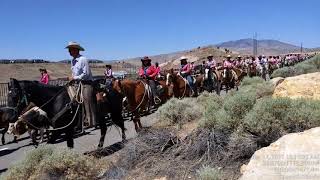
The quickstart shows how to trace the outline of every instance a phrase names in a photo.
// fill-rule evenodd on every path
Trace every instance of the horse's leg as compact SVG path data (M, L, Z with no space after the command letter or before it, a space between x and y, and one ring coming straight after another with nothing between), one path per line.
M106 124L103 120L102 121L100 117L99 119L100 129L100 134L101 134L98 146L98 148L102 148L104 144L105 137L107 129Z
M38 146L38 143L36 139L37 134L37 130L30 130L30 132L32 140L32 144L36 147Z
M126 140L126 136L125 132L126 128L125 130L124 120L121 114L121 112L115 112L117 111L113 112L112 120L119 128L120 126L122 137L122 142L125 142Z
M44 138L44 129L42 127L40 130L40 142L38 143L42 143Z
M107 129L107 128L105 120L105 113L103 113L103 107L104 109L102 102L98 102L97 105L97 113L96 117L98 121L100 128L100 137L98 145L98 148L102 148L104 144L105 137ZM111 117L112 119L112 115L113 115L111 111ZM109 114L108 112L107 114Z
M74 129L73 128L75 127L70 127L72 128L67 128L65 132L66 139L67 143L67 147L72 148L74 148L74 142L73 137L74 133Z
M133 117L135 118L133 120L136 132L140 131L139 130L138 122L137 121L137 117Z
M18 143L17 138L17 136L14 136L14 138L12 142L17 143Z
M1 142L2 140L2 145L6 144L5 143L5 135L6 131L4 130L3 129L2 135Z
M137 111L133 114L135 114L134 117L133 121L134 123L136 132L139 132L140 128L142 128L142 126L140 120L140 113L141 112Z

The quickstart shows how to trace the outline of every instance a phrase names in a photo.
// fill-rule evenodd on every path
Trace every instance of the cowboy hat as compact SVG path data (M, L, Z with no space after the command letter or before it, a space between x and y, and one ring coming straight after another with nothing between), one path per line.
M240 58L243 56L239 55L236 57Z
M184 56L182 56L181 58L180 56L180 61L185 60L189 59L188 58Z
M74 48L79 50L80 51L84 51L86 50L82 47L81 46L79 43L75 42L69 42L68 45L67 47L66 45L66 49Z
M207 57L207 58L212 57L214 56L211 54L210 53Z
M107 65L104 66L106 67L110 67L111 69L111 65L107 64Z
M148 56L144 56L146 57L142 57L144 58L140 60L142 61L151 61L151 60Z
M227 55L227 58L231 58L231 55Z

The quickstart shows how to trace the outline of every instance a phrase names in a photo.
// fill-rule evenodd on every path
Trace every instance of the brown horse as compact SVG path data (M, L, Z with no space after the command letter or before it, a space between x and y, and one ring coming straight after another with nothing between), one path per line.
M252 62L250 65L249 63L247 70L248 68L247 73L249 77L257 76L257 71L256 67Z
M223 85L224 86L225 86L226 93L228 93L228 90L232 88L236 88L238 90L237 84L238 78L235 71L234 71L232 67L232 69L224 68L225 69L220 69L219 72L221 75L222 79L221 84L221 89Z
M172 88L173 93L174 97L181 99L185 97L190 97L194 94L197 94L197 92L194 92L188 84L187 80L186 80L178 73L173 71L173 69L171 69L166 75L166 85ZM197 84L196 82L195 84Z
M127 98L127 102L128 104L127 109L133 116L133 121L135 126L135 130L137 131L142 128L142 125L140 119L140 114L144 111L150 108L151 104L152 94L146 80L138 80L136 81L134 80L125 79L121 81L120 80L116 80L115 85L118 90Z

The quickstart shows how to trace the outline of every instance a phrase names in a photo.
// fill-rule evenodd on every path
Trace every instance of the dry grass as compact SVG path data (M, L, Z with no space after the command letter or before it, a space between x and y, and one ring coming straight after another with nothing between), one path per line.
M107 168L108 164L97 159L91 156L86 156L79 154L67 149L54 148L53 146L42 146L32 151L27 154L25 159L19 163L9 168L8 172L1 178L8 180L16 180L27 179L31 180L40 179L68 179L72 180L87 179L98 179L100 175L102 175L103 170Z

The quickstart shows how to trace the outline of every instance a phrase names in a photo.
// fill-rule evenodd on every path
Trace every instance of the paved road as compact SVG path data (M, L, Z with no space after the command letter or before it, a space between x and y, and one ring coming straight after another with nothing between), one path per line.
M0 145L0 174L6 171L7 167L8 168L15 163L24 158L27 152L34 149L34 146L30 145L30 141L29 136L25 135L20 138L21 140L17 143L10 143L13 139L11 135L6 135L6 141L9 144L4 145ZM98 144L99 139L100 135L100 130L87 129L86 131L88 134L82 136L75 139L75 146L74 150L80 153L83 153L89 151L95 150ZM104 147L111 145L117 142L121 141L121 134L117 127L111 126L108 130L104 144ZM128 139L135 137L136 133L134 129L133 121L126 121L125 124L127 131L126 132ZM147 127L152 125L156 120L156 118L148 118L148 120L143 116L142 121L143 126ZM60 147L66 147L66 142L61 142L54 145ZM153 114L148 117L155 115Z

